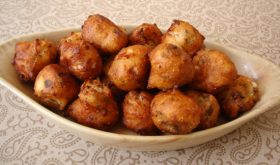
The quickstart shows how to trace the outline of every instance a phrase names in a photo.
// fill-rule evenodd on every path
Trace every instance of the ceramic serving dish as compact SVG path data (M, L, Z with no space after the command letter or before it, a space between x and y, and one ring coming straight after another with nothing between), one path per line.
M14 55L14 48L17 41L30 40L37 38L46 38L56 42L73 31L78 31L78 28L70 28L47 32L34 34L17 37L0 44L0 83L5 86L33 107L37 111L50 119L55 123L72 133L86 140L99 144L126 149L145 151L171 150L185 148L201 144L224 135L234 130L255 117L276 106L280 103L280 69L272 63L255 55L253 55L234 49L208 41L205 42L206 46L210 48L216 48L228 54L235 64L240 74L246 75L256 80L259 86L261 96L260 100L251 111L246 113L234 120L217 126L213 128L188 134L184 135L172 135L150 136L144 136L136 135L121 127L117 128L111 132L107 132L98 130L81 125L63 117L35 101L32 87L20 82L12 65L11 62ZM128 32L134 27L132 26L124 26Z

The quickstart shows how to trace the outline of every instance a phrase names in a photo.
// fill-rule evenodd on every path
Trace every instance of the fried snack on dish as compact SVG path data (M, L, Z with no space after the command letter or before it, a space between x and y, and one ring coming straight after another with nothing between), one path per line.
M218 50L210 49L204 49L197 52L197 54L193 59L193 63L195 66L195 75L191 85L196 89L199 90L209 93L215 94L216 93L224 87L232 83L237 77L237 72L236 68L234 64L228 56L224 53Z
M202 114L202 110L200 106L190 97L185 95L180 91L176 89L158 93L153 99L151 105L151 109L152 119L157 128L163 132L171 134L184 134L192 132L200 123Z
M128 37L124 30L116 25L111 21L107 18L101 15L97 14L93 15L90 15L86 21L84 23L82 27L82 36L84 40L94 45L97 49L101 51L101 53L110 54L117 54L122 48L126 46L128 41Z
M36 78L34 86L34 93L38 100L38 101L47 106L54 109L59 110L64 110L65 106L70 102L76 98L79 92L79 88L80 86L78 82L70 73L66 68L57 64L50 64L45 67L41 70Z
M82 85L80 90L79 97L82 101L85 101L94 106L99 106L103 107L104 106L106 107L105 103L108 102L114 104L115 102L112 94L110 88L104 84L98 79L92 80L94 79L88 79L90 80L86 80Z
M70 35L64 38L60 41L59 49L60 55L60 59L59 63L63 66L67 67L73 75L75 75L78 79L83 80L85 80L91 78L95 78L102 73L102 60L99 54L95 48L93 46L86 42L82 40L81 32L72 32Z
M185 52L180 48L172 44L165 43L161 44L160 44L156 47L150 52L149 57L151 65L151 69L149 78L148 83L148 87L149 89L154 88L162 89L163 90L172 88L182 86L191 82L193 78L194 74L194 66L192 63L190 55Z
M202 48L203 46L204 40L205 38L204 37L197 29L187 22L179 20L174 20L173 22L167 31L163 36L162 41L162 43L170 43L175 45L181 48L185 51L192 56L194 56L196 52Z
M18 75L21 80L27 82L34 82L37 75L42 68L52 63L55 63L57 55L57 50L55 45L50 41L46 39L36 39L32 41L25 41L16 43L15 50L15 56L14 56L12 64L13 64Z
M198 125L198 129L205 129L213 127L217 124L220 114L220 108L219 104L217 100L213 95L206 93L196 91L192 90L188 90L183 93L193 99L194 99L201 108L202 110L202 114L199 126Z
M67 111L68 116L78 123L94 128L102 130L107 130L112 128L117 122L119 117L118 107L113 97L110 89L99 80L97 78L96 80L88 79L82 84L78 99L73 102L69 107Z
M157 130L152 120L150 106L153 96L147 92L143 91L130 91L126 95L122 105L123 115L122 121L125 127L139 134L144 135L153 135L157 133Z
M142 45L133 45L123 49L117 54L112 63L109 69L108 74L108 75L110 79L115 85L117 87L122 90L126 91L144 88L146 87L146 85L150 67L148 55L150 48L146 46Z
M251 110L260 98L258 87L256 82L249 78L241 75L231 84L226 88L221 91L218 95L218 99L220 103L222 111L229 119L233 119L238 117L241 113Z
M151 47L155 47L157 45L161 43L162 34L160 30L157 26L156 24L152 24L144 23L140 25L133 29L128 38L129 44L132 45L140 44L141 45L146 45Z

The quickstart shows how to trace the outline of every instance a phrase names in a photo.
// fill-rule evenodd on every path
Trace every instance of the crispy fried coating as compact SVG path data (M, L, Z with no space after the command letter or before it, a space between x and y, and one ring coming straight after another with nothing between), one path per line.
M64 66L68 67L71 73L81 80L87 80L85 79L95 78L102 73L102 60L99 54L95 48L87 42L83 41L81 36L81 32L75 32L64 38L60 41L59 52L60 50L60 59L59 63Z
M67 114L78 123L91 127L102 130L106 130L110 129L117 123L119 116L118 106L113 97L110 89L99 80L97 78L96 80L88 79L82 84L78 99L73 102L67 110Z
M219 93L218 92L218 97L220 104L222 108L222 112L229 118L232 119L236 118L242 113L251 110L260 98L260 96L258 88L257 83L255 82L251 79L245 76L239 76L235 81L226 88L224 89Z
M126 127L141 135L152 135L157 133L157 130L152 120L150 106L153 96L147 92L143 91L130 91L125 97L122 107L123 111L123 117L122 121L125 126Z
M185 51L192 56L194 56L196 52L202 48L203 47L204 37L197 29L187 22L179 20L174 20L170 27L164 35L162 39L162 43L170 43L175 45L181 48Z
M48 65L52 63L55 63L57 55L57 50L55 45L50 41L46 39L36 39L32 41L30 41L18 42L15 47L15 55L13 59L13 64L19 77L22 81L29 82L34 82L37 75L40 71L43 68Z
M160 30L157 26L156 24L152 24L144 23L139 26L138 26L134 29L132 31L129 36L128 40L130 45L137 45L135 44L146 45L152 47L154 47L160 43L161 42L162 34Z
M202 110L202 115L200 123L198 127L198 129L205 129L213 127L217 124L220 114L220 108L219 104L217 100L213 95L206 93L196 91L192 90L189 90L183 93L185 94L191 98L193 98L201 108Z
M65 106L70 102L77 97L79 91L79 87L80 87L78 82L70 73L67 69L57 64L50 64L45 67L41 70L36 78L34 86L34 93L38 100L38 101L47 106L54 109L59 110L64 110Z
M192 86L196 89L209 93L215 94L216 93L224 87L232 83L237 77L237 72L236 68L234 64L228 56L224 53L220 51L212 49L203 49L202 51L201 49L193 59L193 63L195 66L195 74L194 78L192 82Z
M173 134L184 134L192 132L199 124L201 120L202 110L200 106L190 97L185 95L180 91L176 89L170 90L165 92L161 92L154 97L151 104L151 109L152 119L157 128L166 133Z
M111 104L105 107L97 107L85 102L78 98L71 104L67 110L68 115L78 123L82 124L83 125L102 130L108 130L112 128L116 123L118 119L118 114L116 110L115 112L115 106L111 106L113 105Z
M132 45L121 50L116 56L109 69L108 74L108 75L110 79L115 85L117 87L122 90L126 91L144 88L146 87L147 80L149 72L150 65L149 62L148 54L150 50L149 47L141 45Z
M171 44L163 43L164 44L160 44L150 52L149 57L151 65L151 69L149 78L148 83L148 87L149 89L154 88L162 89L163 90L182 86L192 81L194 74L194 65L192 64L190 55L185 52L180 48L176 46Z
M101 53L110 54L117 54L122 48L126 46L128 41L128 37L124 30L116 25L111 21L107 18L101 15L97 14L88 17L88 18L84 23L82 27L82 36L84 40L94 45L97 49L101 51Z

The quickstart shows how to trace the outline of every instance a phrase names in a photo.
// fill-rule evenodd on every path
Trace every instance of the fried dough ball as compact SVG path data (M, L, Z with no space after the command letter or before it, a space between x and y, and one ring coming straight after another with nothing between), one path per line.
M190 132L196 128L199 124L201 120L202 108L190 97L185 95L177 89L173 89L165 92L161 92L154 97L151 104L151 109L152 119L157 128L166 133L175 134L185 134Z
M113 127L117 123L119 116L118 107L113 97L110 89L99 80L94 80L90 79L85 81L81 87L81 90L79 94L79 98L74 102L70 106L67 111L67 114L78 123L91 127L102 130L107 130Z
M15 47L15 55L13 59L13 64L19 77L22 81L29 82L34 82L37 75L41 69L50 64L56 62L57 52L56 46L50 41L45 39L34 39L36 40L30 41L18 42Z
M233 83L226 88L221 91L218 95L218 97L222 110L222 111L228 118L233 119L237 117L242 113L251 110L260 98L260 96L257 84L251 79L247 77L243 76L239 76Z
M153 96L147 92L143 91L130 91L125 97L124 101L123 102L123 119L122 121L125 126L129 129L130 129L139 134L146 135L151 135L156 134L157 129L156 128L152 120L151 116L150 105L153 98Z
M220 112L220 107L217 100L216 100L215 96L211 95L211 94L199 92L193 90L189 90L185 92L184 93L191 98L193 98L201 108L202 110L202 114L200 123L198 127L198 129L205 129L213 127L217 124L219 118Z
M194 74L194 67L191 61L191 59L190 55L185 52L180 48L174 45L166 43L162 43L164 44L160 44L150 52L149 57L151 64L151 69L149 78L148 83L148 87L149 89L154 88L163 89L169 89L174 87L178 87L187 84L192 81Z
M67 69L57 64L50 64L41 70L36 78L34 86L34 93L35 95L41 103L51 108L53 108L57 110L63 110L68 103L77 97L79 90L79 84L77 80L73 77Z
M157 45L161 42L162 34L160 30L157 26L158 25L154 24L143 23L143 24L139 26L134 29L133 30L129 36L128 40L130 45L140 44L141 45L147 45L151 47L155 47Z
M114 104L115 102L113 98L113 96L109 87L104 84L98 79L92 80L94 79L87 79L82 85L80 90L79 97L82 101L85 101L94 106L105 106L102 104L105 104L107 102L111 102Z
M86 42L82 40L81 32L76 32L74 33L70 33L72 34L67 37L63 38L60 42L60 64L68 68L73 75L74 75L81 80L85 80L91 78L96 78L102 71L102 60L99 54L95 48L93 46Z
M199 31L190 24L187 22L186 22L179 20L174 20L172 24L165 34L164 35L162 39L162 43L170 43L175 45L181 48L185 51L192 56L194 56L196 52L202 48L203 47L204 37Z
M92 44L99 50L103 53L108 54L114 54L118 53L121 49L127 45L128 39L127 35L124 31L124 30L120 28L107 18L101 15L97 14L96 15L92 15L88 17L88 18L84 23L82 27L82 36L84 40Z
M147 85L146 84L149 72L150 65L149 62L148 54L150 50L147 46L139 45L135 45L124 48L120 51L116 56L109 69L108 74L109 77L112 82L120 89L126 91L138 89L143 88Z
M193 59L193 63L195 66L195 70L196 70L192 85L194 88L205 92L214 94L216 93L224 87L232 83L237 77L237 72L236 68L234 64L228 56L224 53L220 51L212 49L204 49L197 52L197 54Z
M117 114L113 113L110 113L111 109L105 109L96 107L86 102L85 102L78 98L70 105L67 111L68 115L74 120L78 123L83 125L102 130L106 130L111 129L114 124L116 123L117 119L115 115Z

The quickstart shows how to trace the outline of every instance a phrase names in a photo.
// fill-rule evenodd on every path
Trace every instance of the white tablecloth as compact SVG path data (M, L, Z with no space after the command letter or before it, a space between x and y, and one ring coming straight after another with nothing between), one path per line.
M138 25L144 22L156 23L160 27L167 28L171 23L173 19L180 19L185 20L193 24L208 38L228 46L259 55L280 65L280 0L274 0L182 0L178 1L168 0L106 0L77 0L73 1L65 0L0 0L0 41L6 40L17 35L62 28L81 26L86 17L93 13L99 13L106 16L118 24L129 24ZM60 128L47 118L38 113L10 91L4 87L0 86L0 164L108 164L112 165L123 164L228 164L280 164L280 109L271 110L255 119L233 132L216 140L191 148L173 151L151 152L137 152L106 147L88 142L75 136Z

